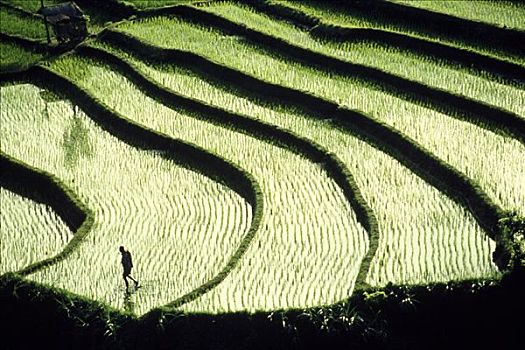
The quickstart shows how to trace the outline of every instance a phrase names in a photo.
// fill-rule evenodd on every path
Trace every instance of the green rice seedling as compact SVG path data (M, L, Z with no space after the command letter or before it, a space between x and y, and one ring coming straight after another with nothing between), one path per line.
M442 89L496 106L513 112L525 118L525 90L506 85L462 70L419 57L408 52L363 42L357 43L340 43L316 40L309 35L308 31L300 29L286 22L275 20L265 15L257 13L245 6L229 3L217 3L204 8L208 11L233 21L240 21L249 27L284 40L301 47L347 61L375 68L433 87Z
M29 16L24 16L4 7L0 7L0 32L8 34L21 36L33 39L46 39L46 34L45 27L43 21L37 19Z
M44 56L42 54L36 53L25 49L17 45L0 41L0 71L8 71L21 70L25 69L41 60Z
M341 190L321 166L285 149L259 139L179 113L162 105L146 96L125 78L107 67L95 64L83 58L69 57L53 62L52 69L68 76L116 111L140 124L166 134L198 145L238 165L253 175L260 185L265 208L259 231L239 263L239 270L244 271L246 279L236 287L241 291L243 285L255 287L243 296L243 308L248 310L293 307L303 307L335 302L351 294L361 261L367 250L367 234L358 223L355 215ZM88 76L77 74L82 70L91 72Z
M427 1L395 0L389 0L402 5L414 7L475 21L483 22L505 28L509 28L525 30L525 6L516 2L506 1L485 1L483 0L474 2L466 1L445 1L441 0Z
M55 175L78 195L80 200L93 211L95 220L92 230L73 254L63 261L28 276L32 280L53 285L90 298L108 303L114 307L132 309L137 314L142 314L154 307L160 306L197 288L221 271L249 229L252 217L251 206L240 196L228 188L194 171L179 167L156 152L139 150L125 144L101 129L81 111L74 114L71 104L66 101L47 103L42 99L40 89L31 85L4 86L0 90L1 97L0 126L3 152L32 166ZM144 286L131 296L126 296L118 248L122 244L133 253L134 268L132 274ZM23 221L28 219L23 217L15 220Z
M445 44L467 49L513 61L520 64L524 64L525 60L521 57L511 56L485 46L478 45L448 38L440 37L421 31L415 31L400 25L396 25L383 20L380 13L372 14L366 17L356 12L342 10L333 2L317 2L292 0L285 3L279 2L279 4L294 8L316 17L321 18L324 22L346 27L363 28L371 28L385 30L415 37L420 37L429 40L439 42Z
M356 83L350 79L324 73L297 63L285 61L267 54L246 44L239 38L223 35L207 28L202 28L173 19L157 18L123 26L123 30L144 40L160 46L188 50L211 59L224 65L273 83L309 92L349 108L362 111L402 132L419 143L444 161L450 164L476 181L495 203L506 209L525 213L525 191L522 185L525 181L521 165L525 162L525 151L523 145L512 139L500 136L476 126L400 99ZM480 152L472 152L473 148L484 151Z
M37 203L3 188L0 188L0 220L1 224L0 235L0 274L19 270L31 264L53 256L60 252L73 236L68 227L58 215L48 205Z
M339 157L353 174L366 200L378 216L381 239L380 246L367 281L374 285L384 285L389 282L408 283L444 282L453 279L492 277L496 270L490 259L495 244L486 237L471 215L413 174L396 161L365 143L325 122L307 118L299 113L283 109L278 106L265 107L247 100L215 86L202 79L179 70L167 67L154 67L133 58L121 51L102 44L97 44L129 61L147 76L176 92L295 132L323 146ZM187 311L206 312L223 312L244 310L248 305L258 305L256 301L258 286L249 284L250 267L245 270L238 269L215 290L182 308ZM286 293L274 298L287 298ZM423 241L428 247L418 247ZM427 248L439 245L439 249ZM308 294L315 291L303 291Z

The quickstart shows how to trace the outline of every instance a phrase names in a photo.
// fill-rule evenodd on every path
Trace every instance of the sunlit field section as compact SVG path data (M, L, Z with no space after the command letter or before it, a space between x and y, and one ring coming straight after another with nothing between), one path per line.
M490 278L497 275L496 267L491 263L491 253L494 249L495 245L484 233L469 213L444 197L440 192L428 185L394 160L362 142L336 130L326 130L312 121L304 120L295 123L293 127L302 129L306 135L333 149L339 148L344 149L339 155L354 173L358 185L369 204L377 214L380 230L379 244L366 281L373 286L384 286L388 283L413 284L459 280L465 278ZM244 310L254 292L254 285L245 282L250 276L249 269L235 269L218 287L195 301L183 306L183 310L190 312L209 312L218 313ZM284 294L278 297L285 298L285 293L277 290L273 293ZM302 278L311 279L306 273ZM283 125L288 120L282 119ZM266 298L274 295L269 293Z
M521 3L509 1L488 1L478 0L474 2L468 1L455 1L435 0L431 1L395 0L388 0L402 5L414 7L475 21L483 22L501 27L525 30L525 5Z
M355 215L341 190L322 167L290 151L247 135L188 116L167 108L146 96L125 78L114 73L112 69L92 63L86 59L70 57L53 63L53 69L68 76L117 112L139 123L174 137L196 144L236 164L252 174L261 186L264 211L259 231L238 265L238 270L243 272L243 278L235 288L251 292L243 293L241 308L249 310L291 307L303 307L334 302L350 295L368 244L366 232L357 222ZM77 75L78 71L90 71L90 79ZM233 299L223 302L238 302ZM226 304L219 307L227 308Z
M449 38L439 37L420 31L415 31L401 25L395 25L385 21L380 13L372 14L366 17L359 13L343 9L334 2L328 1L312 1L292 0L287 2L275 1L271 2L298 9L306 13L322 19L324 22L346 27L357 28L369 28L380 29L421 38L475 51L486 54L510 60L521 64L525 64L525 59L522 57L510 56L484 46L467 43Z
M39 61L44 56L41 54L32 52L21 47L20 46L0 41L0 71L17 70L24 69L33 64Z
M265 15L257 13L245 6L229 3L217 3L203 8L203 9L235 22L243 23L249 27L289 42L295 45L351 62L371 67L431 86L487 103L513 112L525 118L525 90L505 85L447 65L434 62L429 59L424 59L408 52L366 43L339 43L317 40L309 35L308 31L300 29L284 21L275 20Z
M73 236L66 224L50 207L44 204L37 203L3 188L0 188L0 242L0 274L19 270L31 264L58 254L65 246Z
M349 79L324 73L299 64L278 59L246 44L240 38L227 36L212 30L195 26L174 19L158 18L124 25L119 28L146 41L163 47L183 49L196 53L224 65L273 83L309 92L350 108L362 111L399 130L422 145L429 151L479 183L482 189L502 208L525 213L525 189L522 185L525 181L522 165L525 161L525 150L523 145L512 139L497 135L474 125L419 106L356 83ZM484 151L472 152L473 147Z
M1 117L2 151L30 165L55 175L78 195L81 201L94 212L94 227L76 251L64 261L29 276L33 280L57 286L119 308L134 306L134 313L142 314L154 307L163 305L197 288L219 272L236 249L251 224L251 207L236 193L200 174L180 167L153 152L141 151L127 145L102 130L80 111L74 117L71 103L63 101L46 103L41 99L38 88L30 85L1 87L2 108ZM132 274L144 286L126 300L119 249L120 244L126 246L133 254L135 267Z
M46 35L45 27L43 22L32 17L19 14L8 8L0 6L0 32L8 34L21 36L33 39L45 39Z
M490 261L490 254L495 246L483 233L469 214L413 174L397 162L381 152L324 122L307 118L299 114L284 110L278 106L264 107L220 89L199 78L175 69L155 67L132 58L119 50L111 50L132 63L146 75L151 77L159 83L178 93L257 119L288 129L326 147L330 151L338 155L353 174L367 202L377 214L381 229L383 251L377 253L373 271L370 275L368 282L383 285L390 281L398 281L402 283L420 283L486 276L491 276L495 271ZM249 287L237 288L243 272L238 272L238 277L229 277L217 291L184 308L189 311L237 311L242 309L242 291ZM421 241L430 246L439 246L439 249L417 249ZM109 46L99 45L110 50Z

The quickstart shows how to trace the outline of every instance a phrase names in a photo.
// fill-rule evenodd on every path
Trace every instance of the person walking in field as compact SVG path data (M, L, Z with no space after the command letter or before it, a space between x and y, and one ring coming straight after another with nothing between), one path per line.
M129 278L135 283L135 287L139 286L138 285L138 281L136 280L130 275L132 267L133 267L131 254L130 252L125 250L124 246L120 246L119 250L120 250L122 257L121 256L121 261L123 268L123 276L126 286L126 292L128 292L129 285L128 282L127 278Z

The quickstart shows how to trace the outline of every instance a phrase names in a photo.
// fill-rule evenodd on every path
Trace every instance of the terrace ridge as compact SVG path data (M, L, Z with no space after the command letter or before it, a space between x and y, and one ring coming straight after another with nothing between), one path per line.
M132 3L115 0L73 0L81 7L90 8L95 9L99 11L108 13L113 17L117 19L124 19L134 15L137 13L137 9Z
M28 38L24 36L17 35L0 32L0 40L20 46L26 49L33 50L41 53L48 52L49 46L40 40Z
M300 28L308 30L311 36L334 42L347 42L366 41L410 51L418 55L460 66L464 69L478 73L488 74L490 77L502 79L507 83L512 85L525 86L525 67L518 64L466 49L405 34L374 28L360 28L348 27L326 22L321 18L307 14L297 9L276 3L247 1L247 5L269 16L279 19L283 19Z
M48 205L57 213L66 224L74 235L70 242L59 253L52 257L35 262L15 272L23 276L39 271L47 267L55 264L65 259L75 251L89 233L94 223L94 215L92 211L81 202L77 195L55 176L51 174L28 165L23 162L0 151L0 166L3 170L0 174L0 186L32 200L36 202ZM0 76L1 83L5 82L4 77Z
M4 301L4 316L8 320L6 333L7 348L32 348L36 336L54 348L74 347L80 349L123 347L144 349L167 348L201 349L222 345L226 348L239 349L309 348L345 348L352 344L361 349L375 348L383 349L393 342L402 340L412 346L430 349L479 347L486 348L512 347L519 339L521 323L513 321L512 314L523 305L520 276L508 276L497 282L474 280L433 284L429 286L390 286L370 292L357 291L345 301L330 306L269 312L260 311L253 314L240 312L220 315L200 314L184 314L158 308L139 317L117 310L106 304L75 295L65 290L41 284L11 273L0 276L0 299ZM403 301L408 298L417 301L417 308L409 309ZM446 336L433 345L428 342L446 330ZM355 317L359 321L345 326L345 319ZM26 337L28 328L36 332L34 337ZM464 324L472 325L465 338ZM479 339L480 328L486 336ZM225 327L236 332L224 332ZM74 334L71 339L63 334ZM41 324L50 324L45 329Z
M392 23L399 26L412 29L417 32L425 32L435 36L458 40L463 42L497 49L502 52L518 56L525 56L525 49L519 44L525 41L525 32L520 30L498 27L484 22L480 22L428 10L406 6L384 0L382 1L364 1L360 2L344 1L334 1L338 8L344 11L352 11L371 18L375 15L380 14L383 22ZM312 0L318 4L318 0Z
M388 73L379 69L340 60L333 57L294 45L284 40L255 30L217 15L195 8L182 5L169 8L164 8L162 14L175 16L187 21L202 25L210 26L230 35L239 35L245 38L254 45L265 51L284 57L325 72L335 73L340 76L355 79L361 83L400 98L438 111L498 133L510 135L525 145L525 120L514 113L456 94Z

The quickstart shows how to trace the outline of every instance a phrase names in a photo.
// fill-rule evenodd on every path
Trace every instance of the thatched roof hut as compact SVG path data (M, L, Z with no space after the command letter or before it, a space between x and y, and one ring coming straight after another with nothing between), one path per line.
M58 41L62 43L73 41L79 41L85 38L88 34L86 22L87 21L82 10L72 1L49 6L41 7L38 11L44 18L47 31L47 24L51 25ZM48 41L50 41L49 34L48 35Z

